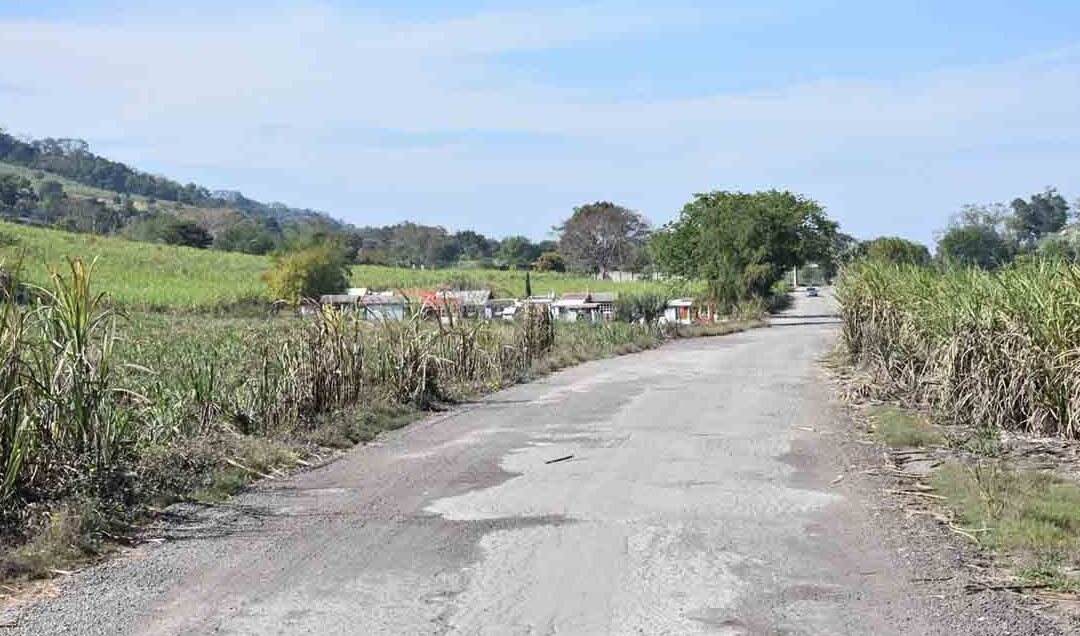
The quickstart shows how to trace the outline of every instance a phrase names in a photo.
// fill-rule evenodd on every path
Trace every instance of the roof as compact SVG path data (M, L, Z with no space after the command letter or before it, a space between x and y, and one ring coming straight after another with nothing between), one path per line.
M318 301L322 304L330 304L334 305L349 304L355 304L360 297L346 294L329 294L327 295L322 295Z
M393 295L380 295L367 295L359 298L359 302L365 306L388 305L404 305L408 303L404 297Z
M616 301L618 297L618 292L596 292L591 294L591 301L597 303L612 303Z
M490 302L493 296L491 290L456 290L452 291L441 292L445 297L454 299L459 303L465 306L483 306Z
M672 307L692 307L695 302L693 298L677 298L670 300L667 304L667 306Z

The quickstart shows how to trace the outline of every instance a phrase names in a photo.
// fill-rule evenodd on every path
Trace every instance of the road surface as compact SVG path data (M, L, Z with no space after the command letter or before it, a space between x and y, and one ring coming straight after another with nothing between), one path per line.
M869 524L866 504L837 489L828 433L843 427L816 366L836 337L831 298L800 298L792 315L774 327L726 337L683 341L637 355L588 363L398 431L324 468L264 485L174 531L174 539L74 575L57 598L24 608L11 634L252 634L461 635L908 634L967 633L938 625L911 584L897 574L897 558Z

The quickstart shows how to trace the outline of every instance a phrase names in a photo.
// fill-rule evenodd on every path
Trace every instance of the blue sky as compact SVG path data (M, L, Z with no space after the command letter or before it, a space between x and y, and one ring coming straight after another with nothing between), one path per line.
M174 178L325 211L358 225L410 220L501 235L523 233L539 240L576 205L605 198L639 210L658 225L672 218L695 191L787 187L821 201L846 230L863 238L892 233L928 243L964 203L1004 201L1054 185L1074 200L1080 189L1080 2L926 2L880 3L809 0L801 2L391 2L192 2L7 0L0 5L0 126L17 134L82 137L98 152Z

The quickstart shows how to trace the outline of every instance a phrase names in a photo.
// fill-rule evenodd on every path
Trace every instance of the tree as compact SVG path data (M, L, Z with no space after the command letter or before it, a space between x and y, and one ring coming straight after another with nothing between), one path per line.
M5 174L0 176L0 209L24 212L35 206L38 201L38 196L33 187L32 183L27 179L16 175Z
M322 294L342 292L348 286L348 273L347 264L340 249L336 246L323 245L310 247L280 255L275 258L273 267L264 275L271 298L285 300L295 303L304 298L316 298Z
M930 253L926 246L903 238L888 236L890 237L879 237L861 244L860 250L868 260L901 265L928 265L931 260Z
M815 201L787 191L771 190L751 193L717 191L699 195L682 209L679 217L656 232L649 245L655 264L666 274L691 279L703 279L708 282L710 300L729 310L743 300L767 296L786 271L819 256L823 247L835 241L836 223L828 219L822 207Z
M527 238L523 236L511 236L502 241L497 257L503 264L513 268L529 268L540 255L538 248Z
M562 272L566 271L565 259L558 252L549 251L541 254L534 264L534 269L539 272L549 271Z
M530 273L526 270L525 285L525 297L530 299L533 295Z
M650 232L650 224L641 214L609 202L602 201L574 208L572 216L554 229L559 234L559 251L564 254L575 268L584 271L596 273L603 278L609 270L628 266L645 244Z
M1002 266L1012 261L1015 253L1014 244L1007 234L1007 226L1014 224L1015 218L1009 218L1003 206L999 205L984 206L968 205L950 222L949 228L938 238L937 255L946 264L980 268L988 270Z
M1029 201L1019 198L1012 200L1013 215L1009 223L1021 250L1028 250L1034 247L1042 237L1062 230L1068 221L1069 206L1066 200L1053 188L1047 188L1043 193L1032 195Z
M1046 236L1039 242L1036 252L1041 259L1064 261L1075 263L1080 263L1080 225L1071 225L1056 233Z
M203 228L193 221L179 218L171 214L163 213L153 213L135 221L124 228L124 234L130 238L136 240L202 248L210 247L214 238Z
M277 245L277 238L264 225L249 219L243 219L228 225L213 237L213 246L215 250L240 252L251 254L266 254L274 250Z

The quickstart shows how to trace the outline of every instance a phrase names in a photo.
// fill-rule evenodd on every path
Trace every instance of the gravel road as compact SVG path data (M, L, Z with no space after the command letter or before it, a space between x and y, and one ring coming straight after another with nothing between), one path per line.
M836 338L830 298L800 298L792 315L771 328L725 337L678 342L643 354L590 363L497 394L386 436L324 468L259 486L226 505L204 510L171 527L169 542L141 548L69 578L56 597L23 607L2 634L144 634L565 635L1056 634L1052 627L990 595L971 602L912 581L933 557L915 559L880 517L871 490L835 477L849 459L839 448L847 422L832 400L816 363Z

